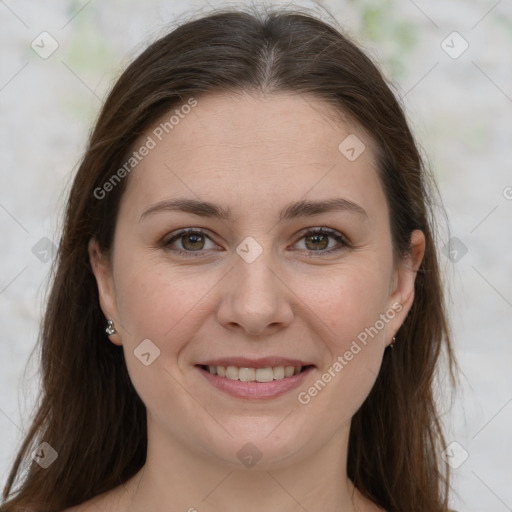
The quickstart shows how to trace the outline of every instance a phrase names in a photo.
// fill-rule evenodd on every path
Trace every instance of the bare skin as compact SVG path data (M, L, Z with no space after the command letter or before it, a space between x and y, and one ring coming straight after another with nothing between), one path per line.
M73 512L249 511L372 512L382 510L359 494L345 474L350 420L371 391L385 351L413 303L415 275L424 254L424 235L418 230L411 235L411 255L404 261L394 261L386 198L377 173L372 140L358 126L333 119L328 107L316 99L286 94L260 96L246 95L212 95L198 98L198 105L154 147L131 174L121 203L111 259L102 255L93 239L88 248L98 286L101 307L106 318L113 319L117 333L110 336L111 342L123 347L130 377L148 412L148 454L145 466L128 482L69 511ZM312 365L300 386L273 398L248 399L228 394L211 384L198 365L212 359L240 356L256 359L271 356L298 359ZM220 219L160 208L144 215L152 206L178 197L210 202L231 211L231 219ZM321 201L344 198L344 209L281 219L281 211L295 201ZM355 134L367 148L352 162L337 148L349 134ZM146 338L161 352L147 367L133 353ZM252 237L263 251L249 263L236 250L247 237ZM253 445L261 457L250 468L239 455ZM343 236L340 243L332 234L309 234L315 228L328 228ZM373 326L377 332L361 344L361 333ZM310 389L327 374L328 383L316 393ZM199 233L172 238L186 228L200 229ZM138 139L142 145L152 129Z

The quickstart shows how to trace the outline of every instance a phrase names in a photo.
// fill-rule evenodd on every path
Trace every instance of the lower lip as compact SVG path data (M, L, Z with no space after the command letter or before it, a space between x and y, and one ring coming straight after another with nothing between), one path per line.
M244 382L214 375L200 367L196 366L198 370L204 377L207 381L218 389L232 396L247 399L268 399L277 397L286 393L300 386L309 373L315 368L310 366L300 373L291 377L289 377L264 383L254 382Z

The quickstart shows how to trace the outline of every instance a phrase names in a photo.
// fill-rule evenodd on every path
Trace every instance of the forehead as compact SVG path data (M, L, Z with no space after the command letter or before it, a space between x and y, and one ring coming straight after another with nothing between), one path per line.
M161 117L134 145L135 150L149 140L152 147L131 172L122 203L129 204L134 216L150 204L176 197L187 196L219 203L230 208L258 208L270 211L274 205L282 204L299 199L317 199L340 194L352 201L382 206L383 194L376 169L374 143L367 133L348 119L342 120L333 107L313 97L280 93L268 95L236 94L217 94L198 97L195 107L186 108L179 104Z

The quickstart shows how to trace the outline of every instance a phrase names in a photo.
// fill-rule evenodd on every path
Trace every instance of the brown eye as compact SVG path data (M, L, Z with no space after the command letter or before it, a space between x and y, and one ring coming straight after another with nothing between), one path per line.
M317 252L321 255L330 253L349 247L349 244L345 237L340 233L329 228L319 228L321 229L311 230L304 235L300 240L304 240L304 247L298 249L312 252ZM330 245L331 240L336 242Z
M204 243L205 243L204 236L200 234L186 234L180 236L182 248L186 250L199 250L203 249Z
M305 237L306 243L308 250L324 250L328 247L329 243L329 236L322 234L316 234ZM312 244L308 247L309 242Z
M164 249L173 252L184 255L199 256L205 251L212 248L216 245L206 234L201 231L194 229L182 231L169 238L163 240L161 244ZM212 247L206 247L208 240L212 245Z

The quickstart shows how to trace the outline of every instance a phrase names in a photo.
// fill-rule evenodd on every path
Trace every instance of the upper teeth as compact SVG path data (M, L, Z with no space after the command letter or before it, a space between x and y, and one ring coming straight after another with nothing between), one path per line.
M278 380L298 374L302 370L302 366L297 367L289 366L281 366L261 368L248 368L232 366L207 366L210 373L221 377L225 377L231 380L239 380L245 382L269 382L273 380Z

